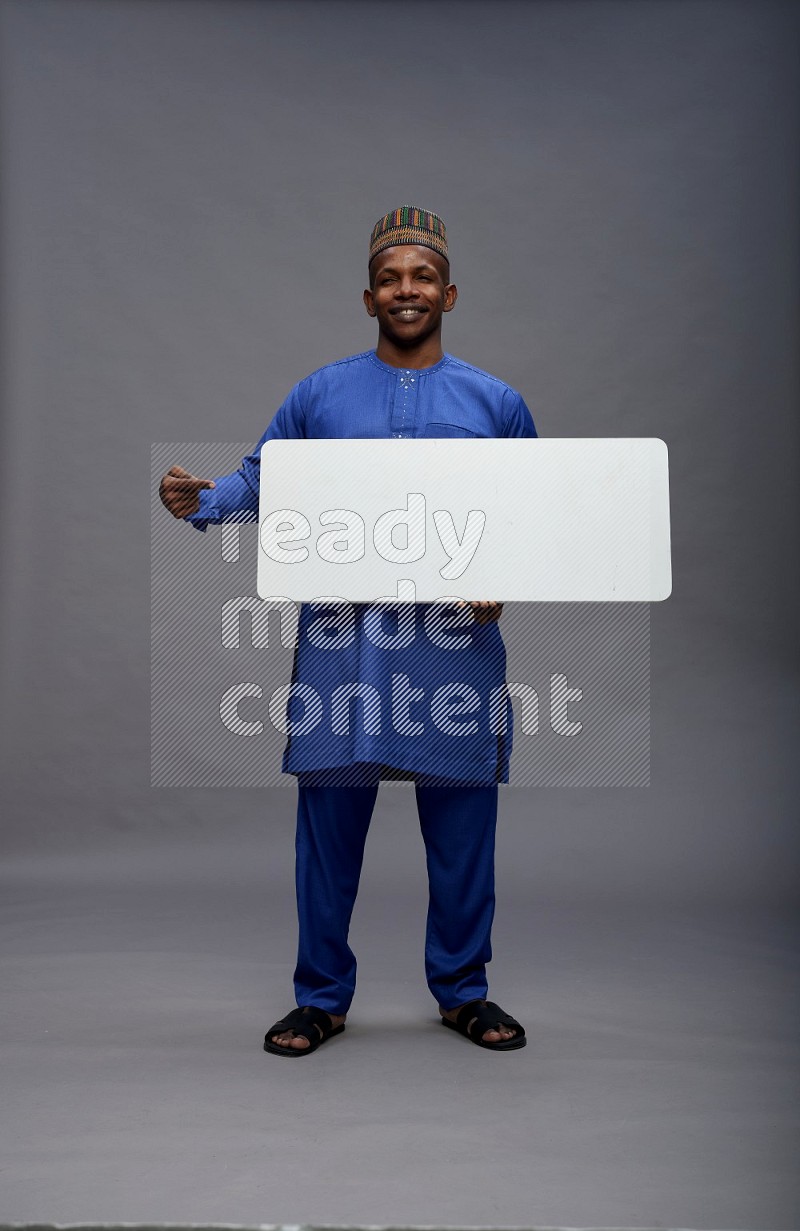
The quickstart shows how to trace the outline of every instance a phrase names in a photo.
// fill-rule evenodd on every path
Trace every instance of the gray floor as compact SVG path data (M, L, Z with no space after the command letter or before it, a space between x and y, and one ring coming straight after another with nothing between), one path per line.
M358 992L346 1033L303 1061L287 1062L260 1050L264 1029L289 1006L295 937L291 883L291 792L286 791L265 829L233 823L214 839L202 827L191 842L121 834L95 849L46 857L20 854L8 862L3 893L3 1219L7 1221L330 1223L786 1228L798 1226L796 1167L796 938L785 910L620 898L575 899L515 866L513 830L500 840L492 994L527 1024L529 1047L498 1057L440 1028L422 977L424 866L409 789L395 786L381 792L351 936L360 960Z

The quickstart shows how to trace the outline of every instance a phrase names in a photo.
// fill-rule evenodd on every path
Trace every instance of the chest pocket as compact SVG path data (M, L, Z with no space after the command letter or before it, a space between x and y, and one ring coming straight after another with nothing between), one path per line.
M449 422L438 422L429 422L426 426L424 434L426 438L463 438L478 437L479 433L467 427Z

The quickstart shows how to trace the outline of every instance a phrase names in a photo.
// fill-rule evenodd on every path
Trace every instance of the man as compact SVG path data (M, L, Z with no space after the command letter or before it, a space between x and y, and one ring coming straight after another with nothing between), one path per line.
M491 925L494 912L494 852L498 783L508 781L512 718L507 696L501 722L491 721L489 698L503 693L506 652L497 626L502 604L481 600L451 611L450 636L431 636L430 605L414 605L410 637L393 639L374 608L356 605L348 636L340 636L335 605L320 619L318 603L301 607L292 684L311 684L326 706L328 720L305 730L301 697L291 696L287 708L289 735L282 768L298 777L296 885L300 944L294 982L298 1007L266 1032L265 1051L293 1057L307 1055L343 1028L355 987L356 961L347 941L368 828L381 778L413 779L428 867L430 895L426 937L426 976L444 1024L491 1050L516 1050L526 1044L524 1027L486 998ZM493 377L442 352L442 317L456 305L457 289L450 279L446 231L440 217L407 205L380 218L371 235L365 308L378 322L378 347L315 371L292 390L254 450L236 473L213 480L198 478L176 465L161 479L160 496L168 511L198 527L254 515L258 507L260 450L265 440L279 438L532 437L537 431L521 395ZM479 718L446 729L411 717L424 685L461 688L482 701ZM391 704L392 724L386 723L364 701L361 723L333 716L331 699L343 680L359 680L367 698Z

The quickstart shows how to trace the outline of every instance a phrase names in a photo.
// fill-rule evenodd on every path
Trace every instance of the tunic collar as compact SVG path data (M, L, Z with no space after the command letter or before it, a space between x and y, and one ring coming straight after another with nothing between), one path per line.
M375 350L367 352L371 360L379 367L385 371L395 375L399 375L407 369L399 368L387 364L378 358ZM440 361L433 366L422 369L408 369L421 377L436 372L451 360L451 356L445 353Z

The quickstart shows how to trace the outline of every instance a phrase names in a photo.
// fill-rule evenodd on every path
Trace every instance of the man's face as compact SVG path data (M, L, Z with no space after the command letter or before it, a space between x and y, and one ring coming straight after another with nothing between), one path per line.
M368 314L378 319L380 332L401 348L417 345L439 330L443 313L451 310L456 301L457 289L448 279L449 265L440 254L426 247L417 245L399 245L386 248L375 256L370 266L371 288L364 291L364 301Z

